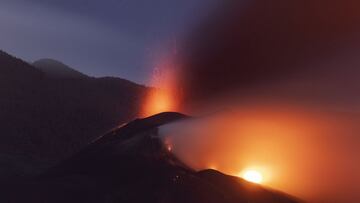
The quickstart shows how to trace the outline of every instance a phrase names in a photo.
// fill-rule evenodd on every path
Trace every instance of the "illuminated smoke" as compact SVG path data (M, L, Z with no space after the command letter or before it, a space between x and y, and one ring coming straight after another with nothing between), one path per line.
M360 29L360 2L350 0L339 1L317 0L277 0L271 1L256 0L252 1L232 1L192 34L182 47L181 66L166 82L158 86L172 89L164 94L170 96L172 107L161 108L152 108L156 102L161 103L162 96L151 96L155 102L149 102L144 106L154 114L162 110L181 110L185 109L193 115L226 109L223 113L203 119L197 119L165 126L161 128L161 133L171 146L171 150L192 167L199 170L209 168L217 169L228 174L237 175L247 170L259 171L263 176L263 184L296 195L310 202L360 202L358 187L360 183L360 163L357 156L360 152L360 115L359 77ZM182 104L175 98L181 94Z
M356 155L360 153L360 148L353 148L358 145L360 139L355 137L360 133L360 129L357 124L360 120L359 116L338 113L334 114L309 108L305 109L301 107L267 106L260 104L254 104L241 107L205 118L188 120L163 126L160 131L167 143L171 143L171 151L178 155L183 161L196 170L200 170L212 168L231 175L243 177L243 173L247 171L256 171L262 174L261 184L276 189L292 194L311 202L353 202L360 198L357 192L357 187L360 183L360 176L357 172L360 168L360 164Z

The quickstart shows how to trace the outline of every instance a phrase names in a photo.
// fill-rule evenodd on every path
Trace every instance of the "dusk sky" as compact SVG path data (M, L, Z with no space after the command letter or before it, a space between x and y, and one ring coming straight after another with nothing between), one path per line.
M69 0L54 0L50 1L38 0L0 0L0 17L1 35L0 39L1 49L11 54L30 62L43 58L52 58L61 61L82 72L91 76L114 76L129 79L141 83L146 83L152 71L152 65L153 55L165 48L175 35L180 36L188 31L192 25L201 19L201 15L206 15L216 0L118 0L106 0L102 1L86 0L73 1Z

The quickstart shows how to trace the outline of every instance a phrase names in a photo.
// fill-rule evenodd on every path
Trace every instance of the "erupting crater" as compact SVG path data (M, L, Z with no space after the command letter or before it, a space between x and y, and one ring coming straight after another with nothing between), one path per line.
M255 183L257 184L261 184L263 181L263 177L262 173L259 172L255 170L247 170L240 176L244 179L249 182Z

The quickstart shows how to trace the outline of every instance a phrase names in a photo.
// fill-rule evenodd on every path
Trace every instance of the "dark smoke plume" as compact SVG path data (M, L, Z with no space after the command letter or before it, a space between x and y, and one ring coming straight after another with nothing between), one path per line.
M197 123L186 126L170 127L166 135L173 138L175 152L186 161L196 168L214 167L231 174L236 174L236 168L239 170L250 162L274 166L274 172L282 176L273 179L284 183L270 185L298 195L311 202L360 202L358 187L360 180L358 172L360 165L357 156L360 152L359 134L360 90L359 78L360 74L360 2L353 0L258 0L237 1L225 1L223 8L218 10L189 35L183 44L180 54L181 71L177 79L185 100L184 110L194 114L204 112L215 112L223 107L234 109L234 112L224 114L223 118L215 121L204 120L202 125Z
M352 71L344 73L342 66L334 67L329 66L329 60L337 57L346 50L352 49L360 50L359 42L360 24L360 2L353 0L276 0L272 1L260 0L252 0L250 1L227 1L222 8L215 12L209 19L194 30L184 44L182 61L183 67L181 86L184 90L186 99L193 101L201 101L211 99L232 91L252 87L271 84L286 80L297 80L303 83L310 83L315 82L324 77L330 77L328 83L339 82L333 80L333 76L338 76L339 81L344 82L339 78L353 75ZM330 88L321 81L322 89Z

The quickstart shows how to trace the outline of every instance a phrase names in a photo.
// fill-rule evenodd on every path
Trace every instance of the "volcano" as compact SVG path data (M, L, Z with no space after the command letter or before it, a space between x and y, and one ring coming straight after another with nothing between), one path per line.
M52 59L40 59L31 64L33 65L33 66L45 73L45 75L51 78L64 79L87 79L90 77L70 67L59 61Z
M291 196L247 182L239 178L226 175L214 170L195 171L189 167L168 149L159 135L159 127L165 124L191 118L183 114L170 112L156 115L143 119L138 119L113 130L90 144L78 153L40 175L28 181L8 186L4 190L6 195L5 200L11 200L11 202L115 202L186 203L237 203L244 202L267 203L295 203L299 201Z

